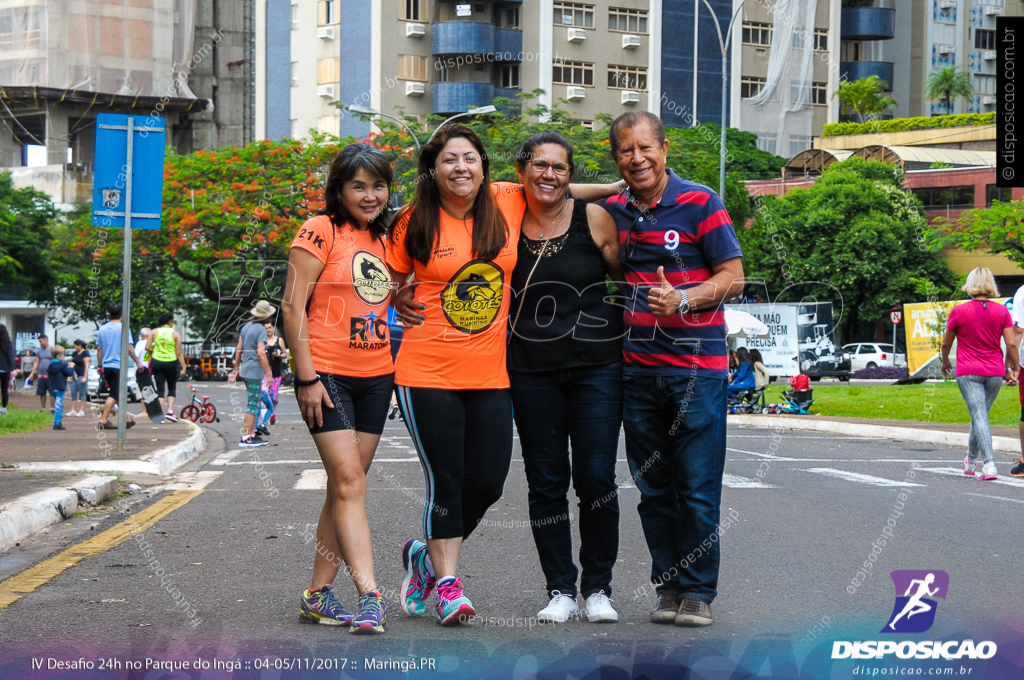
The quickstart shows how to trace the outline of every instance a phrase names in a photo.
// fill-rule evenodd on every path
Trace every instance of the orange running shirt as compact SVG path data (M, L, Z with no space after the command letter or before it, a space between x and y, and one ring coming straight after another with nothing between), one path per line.
M307 251L324 263L324 268L312 292L307 309L309 341L314 367L319 372L356 377L371 377L389 374L394 370L390 352L390 337L387 321L387 308L393 281L384 259L385 251L383 239L371 236L370 232L357 230L348 223L336 230L327 216L321 215L304 222L290 246Z
M442 212L439 239L431 259L426 267L410 257L404 247L408 214L396 224L394 242L388 241L387 263L399 273L416 273L416 300L425 305L423 323L405 330L396 363L396 383L403 386L448 389L500 389L509 387L506 365L507 320L510 301L509 294L511 274L516 264L521 224L527 207L524 191L518 184L501 182L490 185L509 228L508 242L493 261L474 259L472 251L472 220L455 220Z

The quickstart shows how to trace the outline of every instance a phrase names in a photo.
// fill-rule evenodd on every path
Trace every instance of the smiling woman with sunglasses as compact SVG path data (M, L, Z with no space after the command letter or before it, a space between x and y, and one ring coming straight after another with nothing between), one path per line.
M606 302L610 292L605 280L622 281L617 226L604 208L567 195L574 168L573 146L556 132L543 132L528 139L517 154L516 165L528 204L518 245L518 260L513 276L512 334L508 351L508 367L516 423L522 449L529 489L530 523L546 581L549 603L537 614L540 622L561 623L580 612L575 599L580 591L586 600L586 612L590 622L613 622L619 617L610 602L612 569L617 557L619 512L615 481L615 468L622 411L622 363L623 306ZM574 562L568 496L571 481L579 501L582 579L577 591L578 570Z

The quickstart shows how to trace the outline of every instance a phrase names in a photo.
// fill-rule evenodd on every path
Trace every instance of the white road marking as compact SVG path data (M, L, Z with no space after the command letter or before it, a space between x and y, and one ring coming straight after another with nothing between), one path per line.
M968 492L963 495L980 497L992 499L1002 500L1011 502L1020 503L1024 504L1024 500L1014 499L998 496L993 496L982 494L972 493Z
M250 465L280 465L321 463L321 459L286 459L284 460L254 460L230 461L222 464L231 466ZM390 463L419 462L419 458L375 458L373 462Z
M949 467L951 468L922 468L920 469L942 475L955 476L961 478L968 478L971 476L963 474L962 469L958 469ZM1019 488L1024 488L1024 480L1020 480L1013 478L1006 478L1000 477L994 480L983 480L987 483L999 484ZM970 481L983 481L976 478Z
M726 447L726 450L729 451L751 455L767 459L779 461L800 462L806 460L806 459L784 457L777 456L770 454L756 452Z
M763 489L776 488L775 486L764 483L756 479L752 479L726 473L723 476L723 485L729 488L742 489Z
M321 470L312 469L310 470L303 470L299 479L292 488L296 490L325 490L327 481L326 470Z
M240 450L234 450L219 455L212 460L209 465L221 466L226 464L237 456L240 452Z
M190 490L199 490L205 488L216 479L223 474L223 471L198 471L196 472L185 472L176 474L166 478L165 483L146 489L147 493L155 493L167 491Z
M795 468L804 471L829 476L848 481L872 485L882 487L922 487L927 485L893 480L868 475L830 468L811 468L807 469Z

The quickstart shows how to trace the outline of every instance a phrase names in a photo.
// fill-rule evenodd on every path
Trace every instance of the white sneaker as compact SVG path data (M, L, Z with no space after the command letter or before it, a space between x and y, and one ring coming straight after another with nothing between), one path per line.
M538 612L537 619L541 623L564 623L570 618L578 616L579 612L579 608L574 598L562 594L558 591L553 591L549 602L547 606Z
M602 590L587 597L585 603L585 610L587 615L588 621L593 623L610 622L616 622L619 616L612 606L609 598Z
M983 481L993 480L997 479L997 466L993 463L984 463L982 467L981 473L976 476L976 479Z
M0 407L0 415L7 415L7 411L6 407Z

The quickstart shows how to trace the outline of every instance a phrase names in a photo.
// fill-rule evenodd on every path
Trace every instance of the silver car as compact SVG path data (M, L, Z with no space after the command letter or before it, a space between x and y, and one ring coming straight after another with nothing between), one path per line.
M101 384L99 372L94 365L90 364L88 371L87 384L87 400L92 401L101 402L105 400L108 395L108 391L105 384ZM129 370L127 377L128 394L129 402L138 402L141 398L141 393L138 387L135 374L136 370L134 364Z

